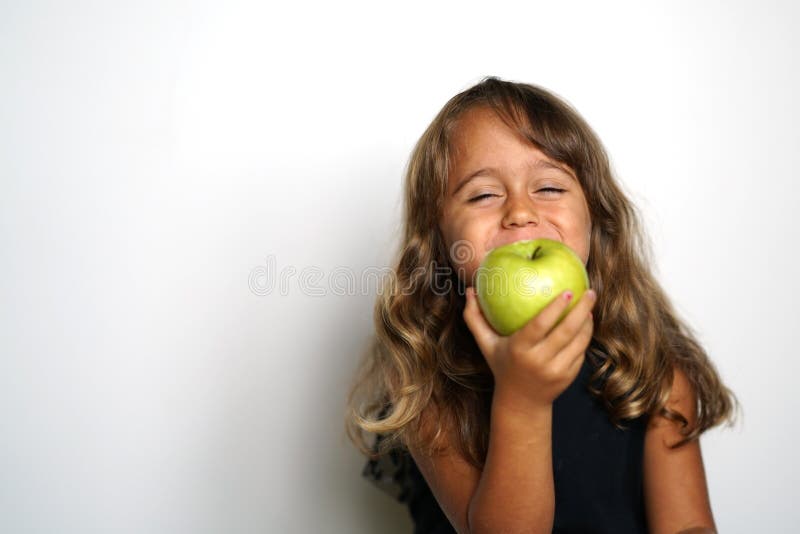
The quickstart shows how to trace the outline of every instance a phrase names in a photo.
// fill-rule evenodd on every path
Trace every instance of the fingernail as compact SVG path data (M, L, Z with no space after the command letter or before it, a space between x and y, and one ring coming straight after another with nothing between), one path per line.
M595 300L596 298L596 293L594 290L590 289L587 292L587 298L591 300Z
M567 290L563 295L563 296L566 301L570 301L573 297L573 295L572 291Z

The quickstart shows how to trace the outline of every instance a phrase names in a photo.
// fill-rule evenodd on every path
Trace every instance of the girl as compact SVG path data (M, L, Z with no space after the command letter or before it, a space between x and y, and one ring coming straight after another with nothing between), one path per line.
M701 433L731 418L737 399L723 383L689 326L680 319L649 268L649 258L637 212L612 175L605 150L591 128L567 103L540 87L489 77L448 101L414 147L406 175L404 237L397 262L375 305L375 339L349 394L346 429L349 437L369 459L364 472L409 506L416 533L614 532L692 533L715 532L699 443ZM555 321L572 299L569 291L559 296L512 336L499 336L483 318L472 288L477 267L489 249L514 241L543 237L556 239L571 247L583 260L592 285L560 323ZM369 446L364 434L377 436Z

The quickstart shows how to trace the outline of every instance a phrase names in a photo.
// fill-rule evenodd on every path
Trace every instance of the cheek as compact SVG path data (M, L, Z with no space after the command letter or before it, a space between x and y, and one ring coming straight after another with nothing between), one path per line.
M475 230L475 221L462 217L454 217L441 226L447 249L448 258L455 267L468 263L476 256L476 241L475 237L480 234Z
M480 245L473 240L465 237L461 237L452 242L448 249L449 259L451 265L458 273L460 278L464 281L465 275L469 275L477 269L485 254Z
M464 229L465 231L451 233L446 241L449 264L449 268L454 270L459 280L470 287L474 278L474 274L478 269L482 260L486 253L483 249L483 246L478 234Z
M476 259L454 267L457 278L466 286L472 286L477 272L480 265L480 260Z
M578 250L577 251L586 265L590 253L592 229L591 221L587 212L581 212L580 216L576 217L577 221L572 231L572 237Z

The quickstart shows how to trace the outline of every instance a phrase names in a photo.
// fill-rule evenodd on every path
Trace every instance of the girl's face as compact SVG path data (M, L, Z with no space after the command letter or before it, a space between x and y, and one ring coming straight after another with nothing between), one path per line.
M451 139L451 161L446 195L439 224L450 258L464 283L471 287L475 273L486 253L495 247L523 239L548 238L562 242L572 248L586 264L589 256L591 224L588 206L581 186L573 170L553 160L510 130L491 109L476 106L466 111L458 121Z

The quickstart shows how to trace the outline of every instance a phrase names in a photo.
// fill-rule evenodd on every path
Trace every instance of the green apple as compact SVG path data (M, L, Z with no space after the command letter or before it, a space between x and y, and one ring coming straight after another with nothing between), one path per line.
M519 241L494 248L487 253L476 272L475 287L480 308L489 323L500 335L510 335L525 324L565 290L571 290L574 298L556 321L561 321L574 306L589 286L589 278L581 258L568 246L558 241L545 238Z

